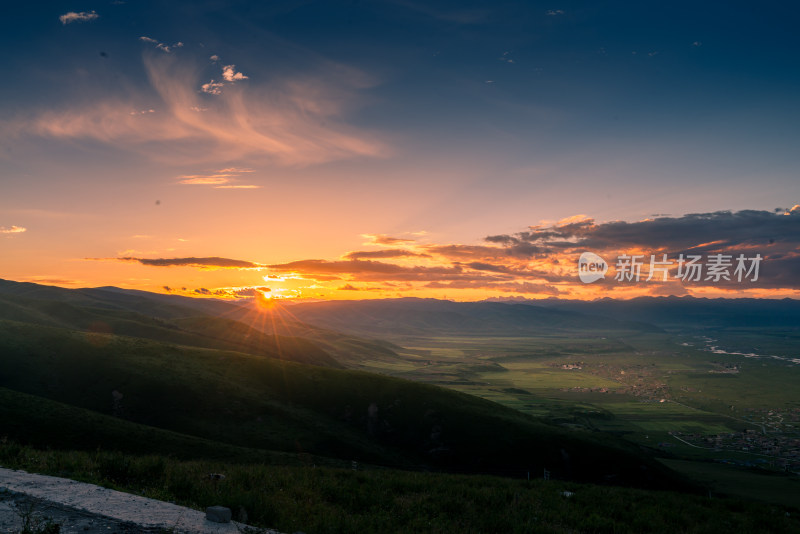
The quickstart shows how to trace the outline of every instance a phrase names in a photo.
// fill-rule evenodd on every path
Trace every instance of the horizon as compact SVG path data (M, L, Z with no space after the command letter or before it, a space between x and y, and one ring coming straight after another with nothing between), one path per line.
M506 304L523 303L534 303L542 301L556 301L595 302L608 300L615 301L627 301L643 299L724 300L730 301L739 300L768 300L781 301L785 300L796 301L800 299L788 296L780 297L718 296L714 297L687 295L639 295L626 298L617 298L606 296L601 296L591 299L571 299L552 296L541 298L529 298L521 296L512 296L489 297L478 300L460 300L431 297L407 296L363 298L359 299L313 298L278 298L274 299L264 296L265 300L286 304L298 304L322 302L353 302L383 300L432 300L459 303L474 303L489 302ZM258 300L259 296L235 297L229 297L149 291L141 289L125 288L107 285L101 286L70 287L26 281L4 279L0 277L0 282L7 282L36 285L71 290L111 289L125 291L135 291L158 295L167 295L200 300L212 300L220 302L231 302L246 303Z

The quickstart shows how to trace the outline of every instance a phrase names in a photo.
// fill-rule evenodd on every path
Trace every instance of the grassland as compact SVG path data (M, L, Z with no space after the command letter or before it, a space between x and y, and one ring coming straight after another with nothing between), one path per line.
M688 461L679 465L681 472L718 490L755 498L786 502L781 491L768 492L757 489L773 478L758 478L758 472L709 461L723 458L744 463L754 461L753 453L732 450L716 451L688 445L675 437L676 432L709 436L764 429L779 430L786 435L798 435L800 424L791 424L786 414L795 414L800 402L796 386L800 381L800 366L782 360L749 358L743 356L714 354L704 350L697 333L608 331L602 335L584 332L582 336L557 332L535 336L415 336L393 341L425 356L407 361L413 368L383 367L380 362L365 366L371 370L438 384L496 402L572 429L591 429L620 436L663 457ZM725 339L727 348L742 352L751 347L776 347L797 334L780 330L746 328L740 330L728 329L717 337ZM717 472L730 474L711 481L705 476L710 464ZM771 412L771 421L780 420L783 425L764 426L761 421ZM782 345L783 354L792 354L791 345ZM691 468L697 466L696 477Z
M792 532L800 528L797 508L663 491L651 491L535 479L530 481L486 476L438 474L381 469L353 470L308 466L287 466L264 464L233 464L217 461L178 461L160 456L138 456L109 452L41 451L6 441L0 443L0 464L94 483L197 508L219 504L230 507L238 518L246 517L249 523L286 532L302 531L317 534L349 534L354 532L407 533L576 533L649 533ZM207 473L223 473L227 477L219 483L209 482Z

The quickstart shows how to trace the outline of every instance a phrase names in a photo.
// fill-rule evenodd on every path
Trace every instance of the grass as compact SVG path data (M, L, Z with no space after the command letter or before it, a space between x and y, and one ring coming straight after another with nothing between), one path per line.
M586 532L619 534L649 532L657 533L768 532L792 532L800 528L796 509L728 499L710 499L693 495L542 480L513 480L488 476L439 474L378 469L361 471L305 466L279 466L263 464L232 464L216 461L177 461L158 456L134 456L111 452L42 451L8 442L0 443L0 464L12 467L90 482L163 500L170 500L199 509L216 504L230 507L235 513L244 508L251 524L291 532L300 530L314 534L365 532L398 533L418 532L423 533L553 533ZM209 472L226 474L226 478L216 485L206 480ZM562 495L565 490L574 493L570 498Z
M760 472L750 469L731 466L718 463L671 459L660 460L671 468L684 473L701 482L718 492L743 498L754 499L781 504L787 506L798 507L797 497L800 493L800 477L781 474Z

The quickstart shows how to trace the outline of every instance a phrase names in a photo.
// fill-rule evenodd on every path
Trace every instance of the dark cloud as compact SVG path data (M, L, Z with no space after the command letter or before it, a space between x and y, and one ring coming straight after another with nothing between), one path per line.
M495 244L506 250L509 257L520 256L530 252L533 256L555 262L559 256L577 254L584 251L592 251L601 254L613 265L617 255L630 251L644 251L643 263L648 264L651 253L660 259L662 254L668 254L668 259L676 262L680 254L702 256L702 263L707 265L709 255L722 253L733 257L734 266L739 253L749 258L759 254L763 257L758 280L737 281L731 274L731 280L706 280L704 274L700 281L682 283L687 287L718 287L722 289L769 288L797 288L800 284L797 274L800 270L800 206L788 210L765 211L761 210L724 211L690 214L679 217L662 217L636 222L616 221L598 224L589 219L547 227L536 227L514 234L491 235L485 238L486 242ZM510 273L520 276L520 272L484 261L474 261L466 265L474 269ZM558 281L546 273L534 274L549 281ZM685 289L671 286L673 294L685 294ZM669 274L674 275L676 267Z
M356 287L349 283L344 285L337 288L337 290L352 291L380 291L384 288L376 287L367 287L369 286L361 287Z
M771 245L777 243L800 244L800 208L778 213L768 211L744 210L736 212L726 211L685 215L681 217L662 217L633 223L618 221L596 224L590 219L554 227L536 228L515 234L488 236L485 241L511 248L527 244L540 247L540 252L552 252L558 250L576 250L580 249L613 250L629 247L645 247L650 250L660 250L679 251L705 249L711 250L724 249L739 245Z
M219 268L246 269L257 268L261 265L252 262L218 257L207 257L201 258L197 257L179 258L167 258L151 259L131 257L114 258L120 261L138 262L144 265L164 267L175 266L187 266L201 268Z
M231 291L227 293L231 296L240 298L249 297L255 297L260 296L264 293L271 292L271 289L267 287L254 287L252 288L247 288Z

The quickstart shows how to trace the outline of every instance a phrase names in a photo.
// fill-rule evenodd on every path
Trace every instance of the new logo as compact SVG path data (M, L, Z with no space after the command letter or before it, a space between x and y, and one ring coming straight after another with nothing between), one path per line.
M580 280L584 283L591 283L605 277L609 267L606 261L598 255L592 252L583 252L578 261L578 273Z

